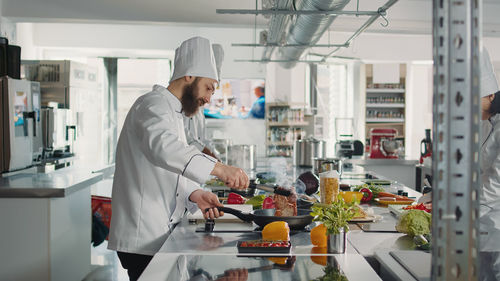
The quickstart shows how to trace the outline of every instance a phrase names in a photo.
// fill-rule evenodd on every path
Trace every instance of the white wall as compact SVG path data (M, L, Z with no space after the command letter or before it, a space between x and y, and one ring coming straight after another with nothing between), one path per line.
M408 64L407 67L408 71L407 76L406 111L406 136L405 153L407 158L412 159L419 159L420 155L420 141L425 138L425 129L432 129L433 113L432 115L433 89L433 68L432 64Z
M29 50L31 44L40 51L29 51L23 55L23 59L44 59L48 54L57 53L81 53L96 57L102 56L123 57L173 57L173 50L179 46L182 41L193 36L201 36L209 38L213 43L220 43L226 52L222 72L222 78L265 78L265 66L253 63L236 63L233 59L245 59L252 58L252 48L236 47L231 47L231 43L252 42L253 38L253 28L221 28L166 25L86 24L38 23L20 23L19 34L22 38L21 46ZM255 58L260 57L261 49L255 49L254 54Z
M275 63L268 63L266 66L266 102L274 102L297 103L301 104L305 103L305 89L306 85L305 80L306 64L297 64L293 69L286 69Z

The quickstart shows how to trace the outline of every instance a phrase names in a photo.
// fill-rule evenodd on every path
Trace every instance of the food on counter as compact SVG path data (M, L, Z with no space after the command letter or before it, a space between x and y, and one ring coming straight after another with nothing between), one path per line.
M395 198L398 202L399 200L406 201L416 201L412 199L405 196L392 194L393 193L383 192L379 192L378 195L379 199L381 197L386 197Z
M273 200L275 205L276 213L275 211L275 216L296 216L297 214L297 195L293 187L290 189L291 193L289 196L285 196L278 194L280 189L285 190L289 190L283 187L277 187L274 195L273 196Z
M353 207L355 213L353 219L363 219L369 216L362 207L355 205L354 208Z
M265 195L258 195L248 199L245 203L245 204L249 204L253 206L253 209L261 209L264 201L266 197Z
M404 212L399 219L398 223L396 225L396 229L398 232L405 233L411 236L429 234L431 229L431 214L425 211L412 209L414 210L408 210Z
M320 202L326 204L330 204L336 200L337 200L339 192L339 174L335 171L329 171L320 174Z
M349 191L341 191L340 194L344 201L348 203L358 203L364 198L364 194L363 192ZM371 191L370 192L371 194Z
M368 188L362 188L358 191L360 192L364 195L363 196L361 199L361 203L366 203L371 202L374 196L372 191Z
M260 240L254 240L250 241L244 241L240 243L240 247L287 247L291 244L290 243L289 241L284 241L278 240L274 241Z
M319 187L319 180L317 176L312 173L312 172L309 171L302 174L298 177L299 180L303 182L306 187L305 192L305 194L310 195L311 195L317 192Z
M244 197L238 194L234 193L229 193L227 199L227 204L245 204L246 200Z
M325 226L327 230L327 234L339 234L343 230L345 233L349 230L348 226L348 222L354 217L355 213L355 205L352 203L347 203L339 198L331 204L313 204L312 209L311 216L313 216L315 221L321 222Z
M263 202L262 207L262 209L274 209L275 207L275 205L273 199L270 197L266 197Z
M398 200L397 199L393 197L378 197L377 199L380 201L390 201L394 202Z
M240 241L237 243L238 253L257 253L270 254L268 253L277 254L290 254L291 245L290 241L278 240L273 241L257 240L251 240L247 241ZM275 260L277 261L272 261L278 263L283 261L281 260ZM284 264L287 262L285 256Z
M429 251L432 247L432 241L431 243L432 238L430 234L426 234L424 235L416 235L413 240L415 244L417 247L418 248L425 251Z
M275 221L265 225L262 231L262 239L264 240L271 241L280 240L289 241L290 237L290 229L288 223L283 221Z
M314 245L318 247L327 247L327 236L326 231L327 231L326 227L322 224L319 224L319 225L313 228L310 233L311 243Z
M426 205L430 205L429 204L419 203L420 204L405 206L407 207L403 207L404 210L411 210L413 209L418 210L422 210L427 212L430 213L432 212L432 206L431 204L429 209Z
M362 184L364 185L359 185L354 188L353 191L361 191L361 189L366 188L370 190L372 194L372 196L368 202L372 201L376 198L380 196L378 193L386 191L380 186L376 185ZM365 203L363 201L363 200L361 202Z

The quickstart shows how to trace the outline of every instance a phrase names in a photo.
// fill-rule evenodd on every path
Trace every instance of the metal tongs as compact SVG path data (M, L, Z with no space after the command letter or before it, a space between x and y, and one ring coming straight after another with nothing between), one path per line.
M274 193L280 195L286 196L287 197L291 195L291 191L286 189L280 188L278 188L279 186L275 184L274 185L268 184L258 184L254 181L256 180L250 180L249 188L254 188L265 191Z

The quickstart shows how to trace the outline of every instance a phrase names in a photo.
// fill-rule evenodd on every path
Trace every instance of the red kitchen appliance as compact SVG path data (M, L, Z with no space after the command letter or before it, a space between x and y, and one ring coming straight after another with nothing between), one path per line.
M398 158L398 153L400 146L400 142L395 139L397 135L397 130L390 128L372 128L370 131L370 158Z

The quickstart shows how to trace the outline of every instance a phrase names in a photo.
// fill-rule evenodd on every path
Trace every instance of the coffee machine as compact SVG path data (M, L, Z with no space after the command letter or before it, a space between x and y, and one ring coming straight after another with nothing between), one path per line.
M426 137L421 141L420 148L421 155L420 156L420 164L423 164L425 158L429 158L432 157L432 146L431 133L431 129L425 129L425 133Z
M370 131L370 158L384 158L395 159L399 157L398 154L400 146L400 142L396 138L397 134L397 130L392 128L372 128Z

